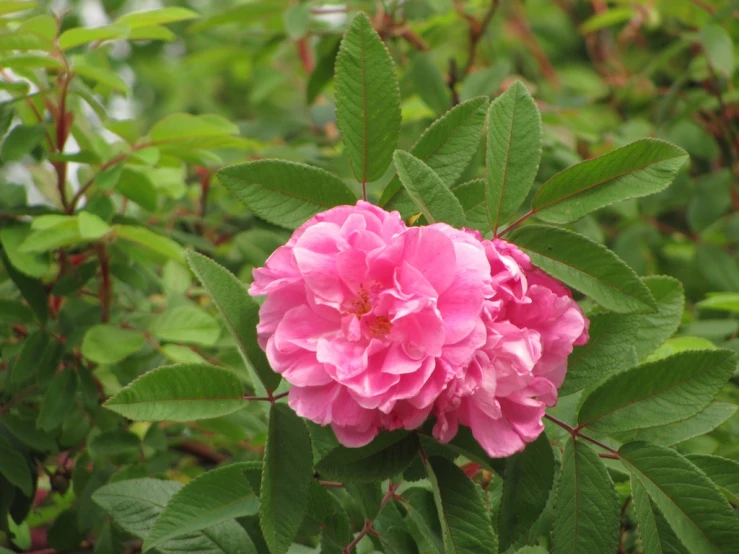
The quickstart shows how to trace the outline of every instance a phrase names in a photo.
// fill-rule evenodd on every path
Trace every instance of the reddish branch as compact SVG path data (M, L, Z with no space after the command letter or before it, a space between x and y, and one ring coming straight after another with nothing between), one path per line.
M343 550L343 554L350 554L354 548L362 539L366 534L372 532L372 527L376 518L371 520L366 520L364 526L357 535ZM378 516L389 501L397 496L395 495L396 487L391 482L387 491L381 502L380 507L378 512Z
M469 26L468 38L468 58L464 70L464 75L469 74L475 63L477 49L478 45L497 10L499 6L499 0L491 0L491 3L480 21L464 11L464 2L456 1L455 6L457 13L468 22Z
M576 437L580 437L585 440L590 442L606 450L615 458L612 459L619 459L619 455L617 451L601 442L587 435L584 435L581 431L582 426L575 428L573 427L555 417L545 413L544 417L568 431L574 440Z
M105 323L109 322L112 297L112 282L110 276L110 269L108 256L104 244L98 242L95 247L100 266L101 282L99 292L99 297L101 305L101 321Z

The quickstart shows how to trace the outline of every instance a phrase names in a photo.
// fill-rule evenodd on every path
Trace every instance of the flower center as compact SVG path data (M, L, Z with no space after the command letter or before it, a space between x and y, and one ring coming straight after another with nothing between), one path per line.
M359 318L364 315L370 312L372 308L369 298L369 294L362 284L360 285L360 289L355 300L352 301L351 306L350 312L355 314Z
M370 333L372 337L377 338L383 338L392 331L392 324L386 316L378 316L369 326Z

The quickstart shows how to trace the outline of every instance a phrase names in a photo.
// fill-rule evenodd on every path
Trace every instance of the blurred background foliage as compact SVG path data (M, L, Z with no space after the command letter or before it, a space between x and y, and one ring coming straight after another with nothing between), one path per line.
M91 500L91 493L107 481L160 474L184 481L227 459L260 459L265 438L264 407L257 405L227 417L190 424L130 425L98 404L147 370L167 362L205 361L231 369L249 384L240 357L208 299L184 264L183 248L193 248L215 258L248 283L252 273L290 234L254 217L212 178L218 168L234 162L272 157L309 163L332 171L357 190L335 123L333 65L341 35L355 11L367 11L395 60L400 75L403 121L400 148L409 150L429 123L458 102L480 95L495 97L516 79L522 80L537 101L544 121L544 151L537 184L568 166L646 136L662 137L687 149L692 159L671 188L657 195L608 207L574 224L576 230L614 249L639 275L666 274L679 278L688 300L680 331L656 355L697 347L725 346L739 351L739 97L735 67L739 37L739 2L730 0L396 0L339 2L271 0L73 0L48 2L0 2L0 164L0 236L4 263L0 272L0 456L19 451L41 475L0 479L0 547L117 549L116 530ZM714 432L679 444L683 451L719 454L739 461L739 421L734 408ZM483 143L459 182L481 176L485 152ZM367 188L376 202L393 175L392 170ZM126 15L165 7L163 19ZM736 405L739 395L734 385L723 394Z

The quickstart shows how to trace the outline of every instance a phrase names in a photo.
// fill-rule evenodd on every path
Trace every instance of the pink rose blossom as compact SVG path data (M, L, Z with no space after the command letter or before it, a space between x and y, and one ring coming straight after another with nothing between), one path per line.
M445 224L407 228L397 212L390 213L360 200L355 207L341 206L317 215L298 229L285 246L278 248L261 269L255 270L250 294L268 296L260 309L259 339L273 368L292 384L288 402L298 414L322 425L330 424L341 443L356 447L369 443L381 429L415 429L429 416L438 418L433 434L441 441L451 440L460 423L470 427L478 441L493 456L508 456L541 434L544 407L554 403L566 370L566 360L574 345L587 342L587 321L565 287L531 266L528 257L506 241L483 241L477 233L457 230Z

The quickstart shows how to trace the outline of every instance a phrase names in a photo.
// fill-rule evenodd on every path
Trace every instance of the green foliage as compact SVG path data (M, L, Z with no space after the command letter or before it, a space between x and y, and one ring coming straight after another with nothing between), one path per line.
M416 0L405 2L180 1L142 13L131 0L105 0L97 3L69 1L64 13L53 13L48 2L0 2L0 425L0 552L200 552L219 554L519 553L673 554L736 553L739 543L739 394L736 356L739 325L739 245L737 137L736 5L718 2L507 2ZM332 207L355 204L360 197L400 214L409 226L443 222L517 244L537 267L568 285L590 321L590 340L571 353L556 407L546 406L545 432L509 459L491 459L464 425L446 445L432 438L432 420L413 430L384 431L360 449L341 446L331 428L302 419L290 407L290 385L273 370L256 334L261 302L247 293L253 272L308 219Z

